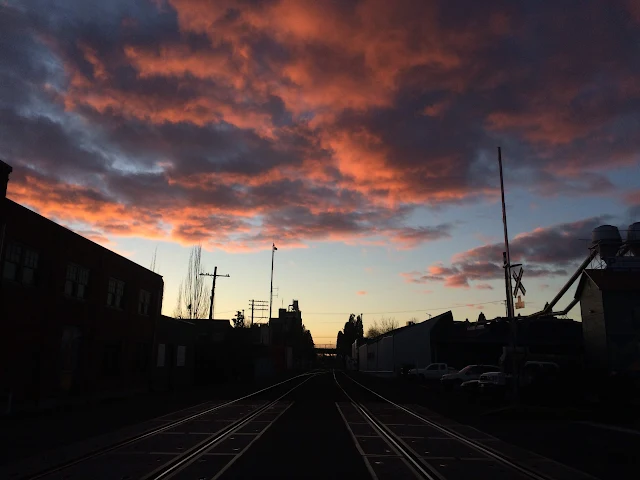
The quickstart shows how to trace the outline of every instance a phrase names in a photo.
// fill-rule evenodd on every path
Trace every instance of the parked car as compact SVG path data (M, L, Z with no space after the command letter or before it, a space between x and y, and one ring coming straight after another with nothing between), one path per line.
M489 372L481 375L478 382L478 393L483 396L500 397L505 395L509 386L511 385L512 379L511 375L501 372Z
M480 381L477 379L473 380L469 380L464 382L460 385L460 390L473 399L477 397L479 391Z
M429 380L438 380L444 375L450 373L454 373L458 370L449 366L445 363L433 363L423 368L414 368L409 371L409 375L412 375L426 381Z
M454 373L450 373L443 375L440 381L445 390L451 390L454 388L461 386L462 383L472 380L478 380L482 374L490 372L500 372L500 367L493 365L468 365L458 372Z

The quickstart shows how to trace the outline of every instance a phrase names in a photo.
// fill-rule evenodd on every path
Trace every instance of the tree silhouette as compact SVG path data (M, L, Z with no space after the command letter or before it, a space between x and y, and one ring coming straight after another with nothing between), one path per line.
M192 246L189 257L186 276L179 285L177 302L174 311L174 317L184 319L196 319L205 318L208 305L208 297L205 290L205 286L203 277L199 275L203 270L202 261L202 245Z
M233 319L234 328L244 328L245 326L245 319L244 315L242 311L237 311L236 315Z
M336 343L336 349L338 354L344 357L351 356L351 349L354 342L358 339L363 338L363 324L361 316L357 316L354 314L350 314L349 319L345 324L343 330L338 332Z
M477 320L479 322L486 322L486 318L483 312L480 312L480 313Z
M399 327L398 321L394 318L386 317L382 317L379 322L376 320L371 324L367 330L367 338L374 338L390 331L394 330Z

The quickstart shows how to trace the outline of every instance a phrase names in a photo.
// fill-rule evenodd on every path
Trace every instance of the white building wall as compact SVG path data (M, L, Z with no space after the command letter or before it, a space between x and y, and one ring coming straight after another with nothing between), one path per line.
M384 337L378 342L378 371L394 371L394 361L393 357L394 347L394 338L392 334L388 336Z
M394 357L393 362L394 368L399 368L404 364L411 364L420 368L424 367L432 363L432 357L430 337L430 332L436 322L432 319L401 330L395 334L393 347Z
M367 351L367 371L377 371L378 367L377 365L378 357L378 342L368 344Z
M362 371L367 371L367 344L365 343L358 348L358 352L359 370Z

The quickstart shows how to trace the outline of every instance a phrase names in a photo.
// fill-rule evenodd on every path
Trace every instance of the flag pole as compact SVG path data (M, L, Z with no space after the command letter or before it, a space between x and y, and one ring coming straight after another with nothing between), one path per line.
M270 322L272 314L272 309L273 287L273 281L274 259L274 254L277 249L273 243L272 248L272 253L271 274L270 292L269 311L269 322Z

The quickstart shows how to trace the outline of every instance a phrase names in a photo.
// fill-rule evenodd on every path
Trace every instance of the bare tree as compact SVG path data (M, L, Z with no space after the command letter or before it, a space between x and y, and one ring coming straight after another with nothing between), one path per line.
M177 299L173 314L174 318L177 318L182 319L186 318L183 306L183 286L182 281L180 285L179 284Z
M373 324L368 327L367 332L367 338L373 338L393 330L399 327L399 323L395 318L387 317L381 317L380 321L374 320Z
M208 305L208 297L206 293L204 278L198 274L203 272L202 259L202 249L201 245L193 246L190 252L187 271L187 275L180 284L178 292L178 298L174 312L174 316L178 318L193 319L205 318Z

